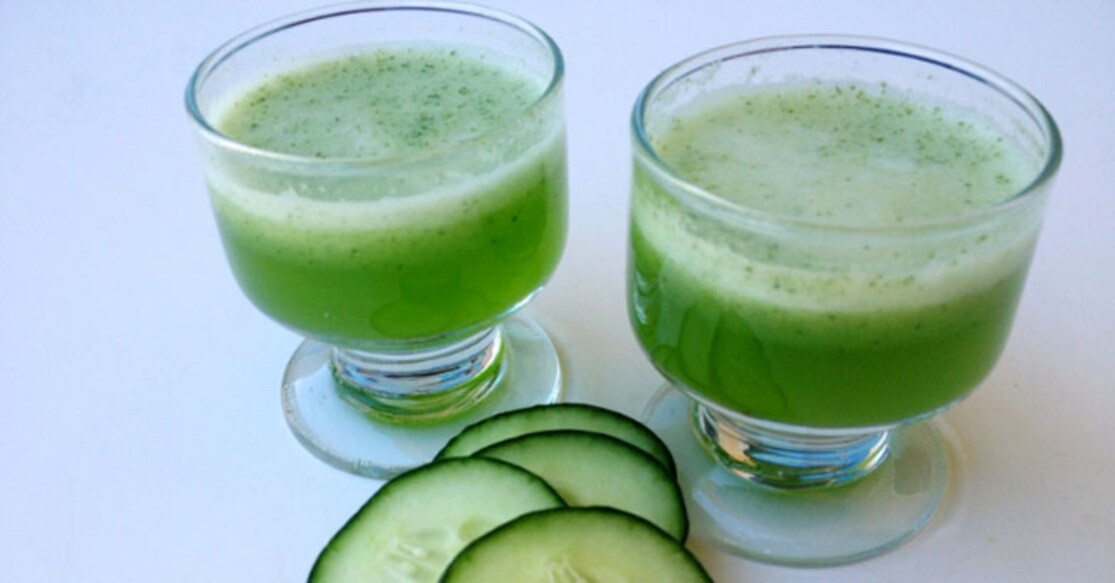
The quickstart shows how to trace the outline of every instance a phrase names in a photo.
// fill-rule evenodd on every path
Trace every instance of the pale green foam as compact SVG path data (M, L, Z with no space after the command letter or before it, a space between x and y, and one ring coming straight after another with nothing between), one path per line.
M220 130L246 144L273 151L310 157L376 159L396 158L465 140L503 126L526 110L544 92L544 79L515 71L512 64L488 54L454 48L432 46L379 48L334 58L274 75L234 100L220 117Z
M955 216L992 205L1018 192L1030 176L1025 154L967 113L895 94L884 87L870 89L851 84L792 85L776 89L750 90L738 87L711 93L679 111L671 126L659 132L653 144L660 157L689 181L721 197L756 210L828 224L869 227L900 225Z
M564 132L560 122L553 121L542 141L493 169L476 174L446 174L436 183L415 193L408 184L402 187L409 193L402 196L378 196L371 200L335 199L329 196L333 185L318 179L312 183L299 183L293 180L281 191L255 189L227 173L211 172L208 178L211 189L220 202L234 205L263 223L269 223L282 230L280 238L288 239L300 230L318 236L323 232L334 232L339 236L350 236L354 233L372 233L399 229L410 230L414 228L438 229L454 225L465 217L507 204L505 198L516 195L516 185L537 181L539 167L563 156ZM352 180L338 180L341 186L350 188Z
M475 50L434 45L405 45L342 54L271 75L221 103L215 116L223 133L253 147L351 166L305 171L298 162L290 162L288 173L279 161L267 170L249 170L238 162L212 164L207 178L217 207L233 206L259 237L292 247L304 236L320 243L324 235L351 243L353 236L369 239L392 239L398 232L439 231L508 204L507 199L536 181L541 168L564 156L564 129L557 102L544 104L539 111L530 111L546 89L544 79L510 60ZM468 142L495 134L487 143ZM362 173L361 164L380 169Z
M696 213L686 212L651 179L637 175L632 219L646 239L663 257L726 302L763 303L794 310L864 312L886 309L906 309L942 303L998 282L1026 262L1038 226L1031 221L993 220L969 231L928 228L900 243L884 235L875 239L869 232L945 220L988 208L1014 195L1033 174L1022 151L964 113L880 91L871 94L842 85L793 86L755 91L738 87L703 96L652 128L654 150L676 175L726 201L757 211L760 216L777 216L813 224L800 235L782 239L778 234L744 237ZM848 229L862 229L865 235L848 237Z

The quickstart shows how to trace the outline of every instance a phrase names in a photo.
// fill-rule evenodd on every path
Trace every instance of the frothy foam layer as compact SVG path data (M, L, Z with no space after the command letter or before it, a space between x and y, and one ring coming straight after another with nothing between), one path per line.
M359 190L362 181L370 190L383 189L383 181L372 176L363 179L348 177L304 182L291 178L280 191L253 188L236 172L213 171L207 178L216 203L232 205L256 220L269 224L289 236L292 232L352 234L418 228L433 229L458 222L462 214L481 213L484 209L505 204L502 198L519 192L512 185L537 179L539 166L564 154L564 131L560 123L552 123L543 139L525 152L519 152L492 170L479 174L467 174L461 171L433 170L442 174L428 188L398 196L385 195L366 200L330 200L338 185L347 190ZM414 189L404 178L397 188L409 191Z
M993 205L1015 194L1033 177L1023 150L1001 139L1001 133L966 110L951 109L882 87L869 88L853 83L795 83L758 90L734 87L707 94L655 125L653 143L657 155L686 180L723 199L757 210L819 223L859 227L887 227L956 216Z
M747 90L736 88L702 97L651 128L656 152L681 178L720 198L761 212L814 223L812 227L742 229L716 217L727 210L693 210L662 188L681 188L640 164L633 203L633 221L643 238L668 261L711 292L729 302L759 302L793 310L862 312L932 306L994 284L1024 266L1037 231L1036 218L1011 214L955 229L926 229L903 236L881 234L882 230L957 217L994 205L1013 195L1032 175L1025 155L967 114L879 91L870 93L846 84Z
M703 226L678 213L676 206L659 204L644 195L633 207L633 222L647 243L675 269L683 271L703 288L729 303L766 304L790 310L860 313L897 309L910 309L943 303L993 285L1022 267L1026 262L1036 234L1036 224L1000 225L992 234L976 235L935 250L903 250L895 252L880 248L873 253L893 264L891 269L882 271L859 267L853 262L846 271L838 272L786 262L776 249L760 257L737 251L731 243L709 234L716 229L710 225ZM861 248L857 251L863 256L872 252Z
M373 236L377 232L441 228L498 206L544 172L539 169L564 155L564 130L556 99L537 101L546 89L546 80L511 58L464 48L432 45L406 45L341 55L267 76L215 107L221 131L245 144L272 152L303 157L302 161L221 159L210 165L209 183L218 211L232 207L241 220L259 223L260 236L280 240L303 234L319 239L322 234ZM313 158L323 159L316 168Z
M546 79L512 58L469 48L428 44L403 44L335 55L264 76L253 86L231 95L215 116L221 131L242 143L270 151L322 159L390 160L448 146L502 128L522 116L546 89Z

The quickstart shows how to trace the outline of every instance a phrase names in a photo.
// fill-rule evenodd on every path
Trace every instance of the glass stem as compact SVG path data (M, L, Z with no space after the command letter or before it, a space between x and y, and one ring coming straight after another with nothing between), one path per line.
M782 431L775 427L729 415L699 403L694 410L694 426L703 447L729 471L751 482L780 489L799 489L839 485L853 481L868 474L887 459L890 449L890 431L881 431L802 434Z
M430 420L448 417L473 407L489 393L500 377L504 350L501 331L497 326L447 346L410 352L384 354L334 347L332 357L333 372L338 381L340 397L367 415L401 421Z

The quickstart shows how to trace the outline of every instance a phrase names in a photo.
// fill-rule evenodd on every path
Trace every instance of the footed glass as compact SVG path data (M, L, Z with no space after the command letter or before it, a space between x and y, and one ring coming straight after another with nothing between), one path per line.
M384 479L426 461L462 426L501 410L557 401L562 390L559 362L552 342L534 321L517 314L554 272L563 248L567 221L565 143L562 104L563 62L558 48L542 30L515 16L466 4L404 1L343 4L293 15L245 32L220 47L200 64L187 86L187 108L199 135L210 197L229 265L244 294L265 314L307 338L289 362L282 384L283 411L296 437L316 456L348 472Z
M629 306L632 325L647 356L669 382L650 402L644 417L673 447L690 504L694 533L738 555L781 564L826 565L862 560L898 546L927 525L947 489L949 460L934 416L971 392L992 369L1005 344L1041 225L1048 189L1062 156L1057 126L1038 101L1008 79L974 63L929 49L881 39L830 36L766 38L722 47L689 58L662 72L641 93L633 112L634 168L630 217Z

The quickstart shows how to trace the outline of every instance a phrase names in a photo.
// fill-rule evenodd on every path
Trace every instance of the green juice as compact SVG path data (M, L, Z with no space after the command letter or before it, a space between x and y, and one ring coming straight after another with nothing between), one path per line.
M988 374L1005 343L1038 230L1038 213L1021 210L983 219L979 212L1014 195L1033 174L1026 155L965 114L878 87L868 89L851 84L801 84L758 90L735 88L701 96L650 130L655 153L681 178L715 195L711 198L676 196L678 186L641 159L636 161L632 201L630 265L631 317L638 338L658 370L705 400L758 419L817 428L881 427L934 412L961 398Z
M563 246L566 220L566 182L563 126L556 102L535 107L546 89L536 78L487 54L424 46L387 48L339 56L271 76L225 103L217 125L220 132L250 146L276 153L260 163L230 159L209 174L210 190L217 222L234 274L248 297L266 314L301 333L341 345L389 346L482 329L527 300L554 271Z

